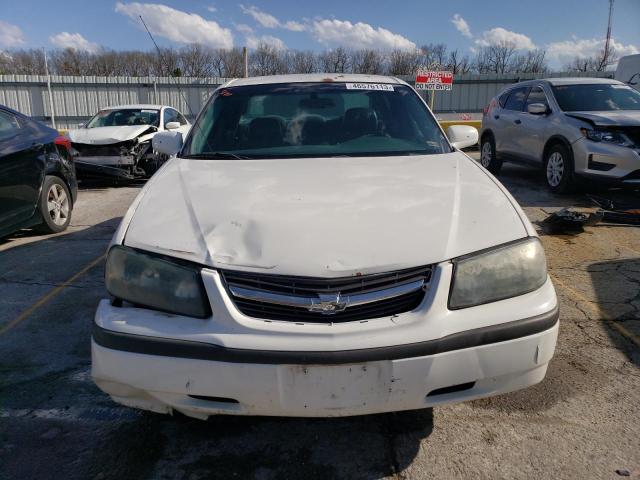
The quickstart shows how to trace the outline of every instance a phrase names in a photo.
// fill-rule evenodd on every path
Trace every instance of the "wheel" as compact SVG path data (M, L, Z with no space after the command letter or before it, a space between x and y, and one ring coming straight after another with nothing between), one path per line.
M482 138L480 150L481 148L480 164L495 175L499 175L502 165L502 161L497 158L494 138L490 134Z
M44 233L57 233L65 230L68 226L71 219L72 205L70 193L65 183L59 177L53 176L46 176L43 185L39 202L38 208L43 221L36 229Z
M573 192L575 186L573 161L569 150L562 144L555 144L548 152L546 156L544 166L547 185L552 192L561 194Z

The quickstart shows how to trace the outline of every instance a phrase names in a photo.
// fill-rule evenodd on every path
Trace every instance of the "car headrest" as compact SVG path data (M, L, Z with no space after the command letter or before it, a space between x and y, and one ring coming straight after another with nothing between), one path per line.
M284 121L278 117L261 117L250 121L248 135L249 148L262 148L266 147L279 146L283 144L283 140L285 129Z
M348 138L356 138L364 135L377 133L378 127L378 121L376 112L370 108L351 108L346 111L344 117L344 135Z

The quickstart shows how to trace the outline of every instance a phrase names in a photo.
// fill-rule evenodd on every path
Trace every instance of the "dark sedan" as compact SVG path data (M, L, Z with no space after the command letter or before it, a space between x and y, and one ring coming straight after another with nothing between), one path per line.
M77 197L77 182L69 140L57 131L6 107L0 106L0 238L22 228L33 227L44 233L56 233L65 230L70 222L73 207Z

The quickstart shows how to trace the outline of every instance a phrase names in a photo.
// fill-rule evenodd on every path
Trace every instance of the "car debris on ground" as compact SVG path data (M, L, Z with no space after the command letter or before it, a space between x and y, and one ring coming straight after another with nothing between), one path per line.
M640 199L626 200L614 200L604 197L592 195L588 197L601 208L599 211L603 218L603 221L609 223L615 223L632 225L636 225L640 226Z
M591 209L569 208L565 208L552 213L546 218L539 223L543 231L547 234L567 234L572 235L584 232L584 226L591 226L599 223L602 219L602 214L598 213L595 209Z

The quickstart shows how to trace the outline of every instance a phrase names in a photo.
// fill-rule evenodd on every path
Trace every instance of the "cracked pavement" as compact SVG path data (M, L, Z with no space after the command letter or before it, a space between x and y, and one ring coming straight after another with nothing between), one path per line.
M632 478L640 478L640 348L632 341L640 336L640 227L597 225L576 236L541 236L561 304L561 329L556 353L544 382L529 389L484 400L405 413L334 419L302 419L217 417L205 422L136 411L114 404L92 384L90 377L90 326L97 302L104 294L101 265L94 267L0 338L0 479L116 479L128 478L171 479L238 478L261 479L300 478L314 479L401 478L618 478L617 470L628 470ZM44 238L24 231L0 242L0 329L103 253L114 230L139 187L82 189L69 232ZM557 197L546 192L539 171L507 164L500 178L535 223L552 211L565 206L589 206L584 196Z

